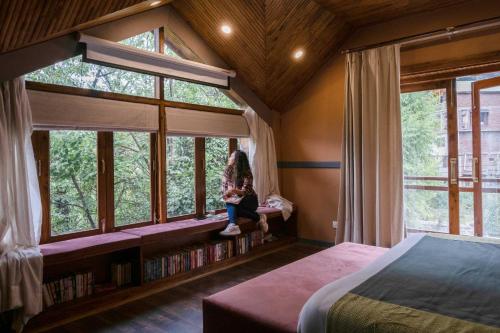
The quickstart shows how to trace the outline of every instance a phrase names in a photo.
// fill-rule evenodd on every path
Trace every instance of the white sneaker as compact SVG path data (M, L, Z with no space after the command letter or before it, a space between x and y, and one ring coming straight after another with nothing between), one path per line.
M225 229L226 230L221 231L220 234L220 235L225 236L233 236L241 234L241 230L240 230L239 226L231 223L230 225L229 223Z
M267 233L267 232L269 228L267 221L267 216L264 214L258 214L260 215L260 219L258 223L257 224L261 230L264 234Z

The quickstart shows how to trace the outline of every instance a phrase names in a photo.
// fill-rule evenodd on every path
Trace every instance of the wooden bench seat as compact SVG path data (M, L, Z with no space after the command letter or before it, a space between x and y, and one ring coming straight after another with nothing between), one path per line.
M141 237L129 233L121 232L115 232L91 236L44 244L40 246L41 252L44 258L44 265L46 266L83 259L91 257L114 252L134 247L140 246L141 242Z
M108 233L45 244L40 246L44 259L44 266L52 265L91 257L109 253L143 245L160 242L163 240L175 238L181 236L187 236L221 230L227 225L227 218L219 219L208 218L203 220L192 219L127 229L117 232ZM259 207L258 212L266 214L270 218L276 217L281 215L281 211L277 209L265 207ZM241 219L240 223L249 229L253 228L251 219Z

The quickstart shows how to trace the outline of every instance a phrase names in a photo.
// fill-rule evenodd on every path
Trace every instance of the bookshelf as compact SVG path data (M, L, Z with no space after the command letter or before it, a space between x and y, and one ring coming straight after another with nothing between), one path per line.
M255 229L255 223L247 223L241 226L244 237L254 242L253 246L247 246L244 252L237 249L239 239L243 236L223 237L218 235L226 223L214 223L213 228L203 223L199 230L193 227L184 233L177 230L152 237L139 236L140 242L130 236L127 241L129 246L122 242L116 249L108 243L89 249L84 248L77 250L85 253L71 253L66 256L71 259L66 263L62 252L48 258L48 265L44 267L44 283L67 277L82 272L92 272L94 279L94 289L91 295L81 297L48 307L28 323L27 331L32 332L42 331L86 316L91 315L176 286L187 282L242 263L276 250L291 243L296 240L296 214L287 222L283 221L280 214L269 214L268 219L270 230L277 238L271 242L257 244L255 233L261 233ZM169 274L169 261L157 279L146 278L146 264L154 258L163 258L170 255L189 251L189 256L183 258L190 264L188 269L171 270L176 274ZM130 283L122 283L119 287L116 282L116 265L130 263ZM208 250L211 245L215 249L221 243L227 244L215 250ZM196 258L190 256L196 248ZM253 232L254 236L244 236ZM231 250L233 255L228 255ZM131 235L135 232L131 230Z

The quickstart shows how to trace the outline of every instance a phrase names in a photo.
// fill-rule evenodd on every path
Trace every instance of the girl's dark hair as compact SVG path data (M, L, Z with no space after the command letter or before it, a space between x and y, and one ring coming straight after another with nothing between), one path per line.
M238 150L236 150L234 155L235 161L236 184L239 187L243 186L244 179L249 173L250 175L251 171L247 155L244 151Z

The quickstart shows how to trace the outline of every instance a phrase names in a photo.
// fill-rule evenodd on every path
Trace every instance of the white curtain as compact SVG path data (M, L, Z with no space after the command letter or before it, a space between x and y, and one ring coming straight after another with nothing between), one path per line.
M259 199L261 205L265 205L282 210L285 220L289 219L292 209L292 203L280 196L278 180L277 161L274 136L272 128L250 107L244 113L244 117L246 118L250 132L249 159L254 178L254 187Z
M342 166L340 195L338 216L337 243L345 241L390 247L402 240L404 232L403 221L403 192L402 147L400 104L400 85L399 81L400 55L399 47L394 45L360 52L352 53L347 56L346 71L347 76L345 94L344 137L342 151Z
M0 312L16 308L16 329L20 329L27 319L42 310L42 258L38 246L40 238L41 224L41 204L37 173L31 141L32 127L31 111L23 79L19 78L13 80L0 83Z

